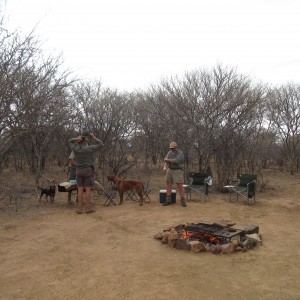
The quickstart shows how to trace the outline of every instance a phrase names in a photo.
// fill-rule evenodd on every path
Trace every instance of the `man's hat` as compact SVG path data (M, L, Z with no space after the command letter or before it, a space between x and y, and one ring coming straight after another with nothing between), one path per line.
M177 143L175 142L171 142L169 148L172 149L176 147L177 147Z

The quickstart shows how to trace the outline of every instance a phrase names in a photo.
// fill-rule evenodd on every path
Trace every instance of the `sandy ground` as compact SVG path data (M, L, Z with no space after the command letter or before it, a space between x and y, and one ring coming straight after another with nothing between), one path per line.
M269 188L265 193L258 193L256 205L247 206L242 200L230 204L226 194L211 193L206 203L196 198L188 203L188 208L182 208L179 204L163 207L159 204L159 188L151 193L152 202L140 208L135 201L127 201L121 206L103 206L104 198L94 198L96 213L79 215L74 213L75 208L66 206L66 193L58 193L54 205L44 202L38 204L35 196L20 205L18 212L14 211L13 205L2 205L0 211L0 299L143 299L226 299L300 299L300 176L291 176L279 173L275 176L270 175ZM170 225L199 221L231 220L239 224L253 224L259 226L263 244L251 250L229 254L213 254L205 252L195 253L171 248L152 237Z

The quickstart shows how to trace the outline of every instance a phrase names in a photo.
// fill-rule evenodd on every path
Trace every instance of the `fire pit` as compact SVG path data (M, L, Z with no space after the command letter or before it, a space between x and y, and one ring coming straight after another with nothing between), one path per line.
M230 228L231 227L224 227L220 225L216 224L211 224L199 223L199 224L183 226L179 231L182 236L190 240L198 240L205 243L220 244L225 244L231 242L232 240L236 240L240 241L241 233L242 235L242 230Z
M261 244L261 238L258 232L260 227L253 225L237 225L231 221L218 221L211 223L206 222L182 224L170 227L162 232L155 235L155 239L160 239L162 243L165 243L174 248L179 249L189 250L196 253L202 251L208 251L215 254L220 253L232 253L238 251L245 251L252 248L258 244Z

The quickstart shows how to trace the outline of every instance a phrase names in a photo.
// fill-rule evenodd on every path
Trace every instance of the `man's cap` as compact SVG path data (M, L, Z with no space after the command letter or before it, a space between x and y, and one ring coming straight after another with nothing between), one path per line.
M175 142L171 142L169 148L172 149L176 147L177 147L177 143Z

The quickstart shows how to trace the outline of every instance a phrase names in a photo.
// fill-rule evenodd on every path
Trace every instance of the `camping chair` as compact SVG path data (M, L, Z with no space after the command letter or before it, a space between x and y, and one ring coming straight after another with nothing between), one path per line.
M106 198L104 205L105 206L109 206L111 204L115 206L116 206L116 202L115 204L114 199L117 193L117 191L113 190L111 191L107 191L103 192L103 194Z
M208 200L208 186L207 181L211 174L207 173L198 173L190 172L188 175L188 184L184 185L186 193L187 193L187 199L191 200L192 194L194 192L199 193L204 200L204 201Z
M143 182L144 187L143 192L143 199L145 203L147 203L151 202L149 195L151 193L151 189L148 188L148 181L143 179L139 179ZM139 198L136 192L135 188L132 188L134 189L128 191L125 200L130 200L135 201L139 200Z
M137 196L135 188L132 189L126 192L126 196L125 201L129 200L136 201L138 200L138 196Z
M143 199L145 203L150 203L151 201L150 196L149 198L149 194L151 193L151 190L148 185L149 185L149 181L147 180L142 179L144 186L143 195Z
M245 201L249 204L253 204L255 203L256 189L256 185L257 175L253 174L242 174L238 175L238 180L230 183L229 194L230 192L230 203L232 200L232 194L236 194L236 199L237 201L239 196L243 197ZM237 185L233 185L233 183L237 183Z
M105 206L109 206L111 204L115 206L116 206L116 204L114 200L114 199L118 192L117 188L114 183L110 181L109 184L110 182L111 187L108 191L104 191L103 194L106 199L104 205Z

